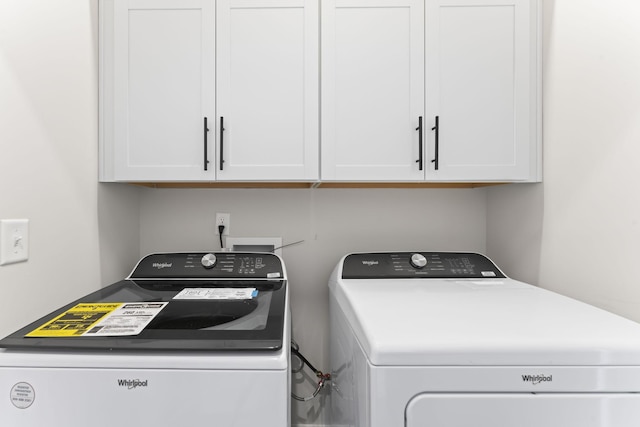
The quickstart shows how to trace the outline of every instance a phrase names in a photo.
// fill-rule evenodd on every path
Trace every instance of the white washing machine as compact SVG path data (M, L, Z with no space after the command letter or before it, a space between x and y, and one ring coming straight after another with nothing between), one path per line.
M390 427L635 427L640 426L640 324L555 293L507 278L487 257L473 253L422 252L352 253L340 261L330 280L331 357L332 391L329 399L333 426Z
M285 267L279 256L265 253L192 253L152 254L142 259L128 278L84 297L42 318L0 341L0 427L109 427L116 425L144 427L196 426L254 427L281 427L290 425L290 315Z

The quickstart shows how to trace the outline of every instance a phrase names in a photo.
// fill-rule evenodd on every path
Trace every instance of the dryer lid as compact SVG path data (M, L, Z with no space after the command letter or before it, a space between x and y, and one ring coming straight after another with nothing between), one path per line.
M486 365L640 365L640 324L570 298L508 278L380 278L344 279L341 268L337 268L330 282L331 301L344 313L357 339L373 365Z

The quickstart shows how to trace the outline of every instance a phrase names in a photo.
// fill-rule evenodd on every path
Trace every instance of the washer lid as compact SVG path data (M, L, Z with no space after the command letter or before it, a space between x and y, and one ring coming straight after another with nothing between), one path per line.
M410 279L343 279L338 267L330 283L332 299L345 314L357 338L373 365L640 365L640 325L608 312L549 291L507 278L441 279L414 278Z
M199 261L209 253L179 253L175 254L153 254L142 259L130 277L90 294L55 311L1 340L0 347L8 348L104 351L278 351L287 345L283 338L288 302L284 266L279 258L272 254L244 253L218 253L218 262L206 266ZM130 315L145 324L142 329L133 327L125 318L126 313L108 319L115 307L135 312ZM156 314L137 313L133 307L144 305L163 306ZM109 326L102 326L102 320L110 320Z

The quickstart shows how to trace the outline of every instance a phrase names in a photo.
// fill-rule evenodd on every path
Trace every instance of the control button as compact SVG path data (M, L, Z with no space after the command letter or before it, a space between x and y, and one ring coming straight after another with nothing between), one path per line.
M207 253L209 254L204 255L201 260L201 263L204 268L209 269L213 268L216 264L217 259L215 255L211 253Z
M410 262L412 266L416 268L420 268L420 269L426 266L427 262L427 261L426 257L421 254L417 253L411 256Z

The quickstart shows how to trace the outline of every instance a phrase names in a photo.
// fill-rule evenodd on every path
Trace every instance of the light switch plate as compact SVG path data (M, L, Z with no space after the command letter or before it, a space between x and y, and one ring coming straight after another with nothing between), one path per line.
M29 222L27 219L11 219L7 220L0 220L0 266L29 260L28 259L28 250L29 232L28 228Z

